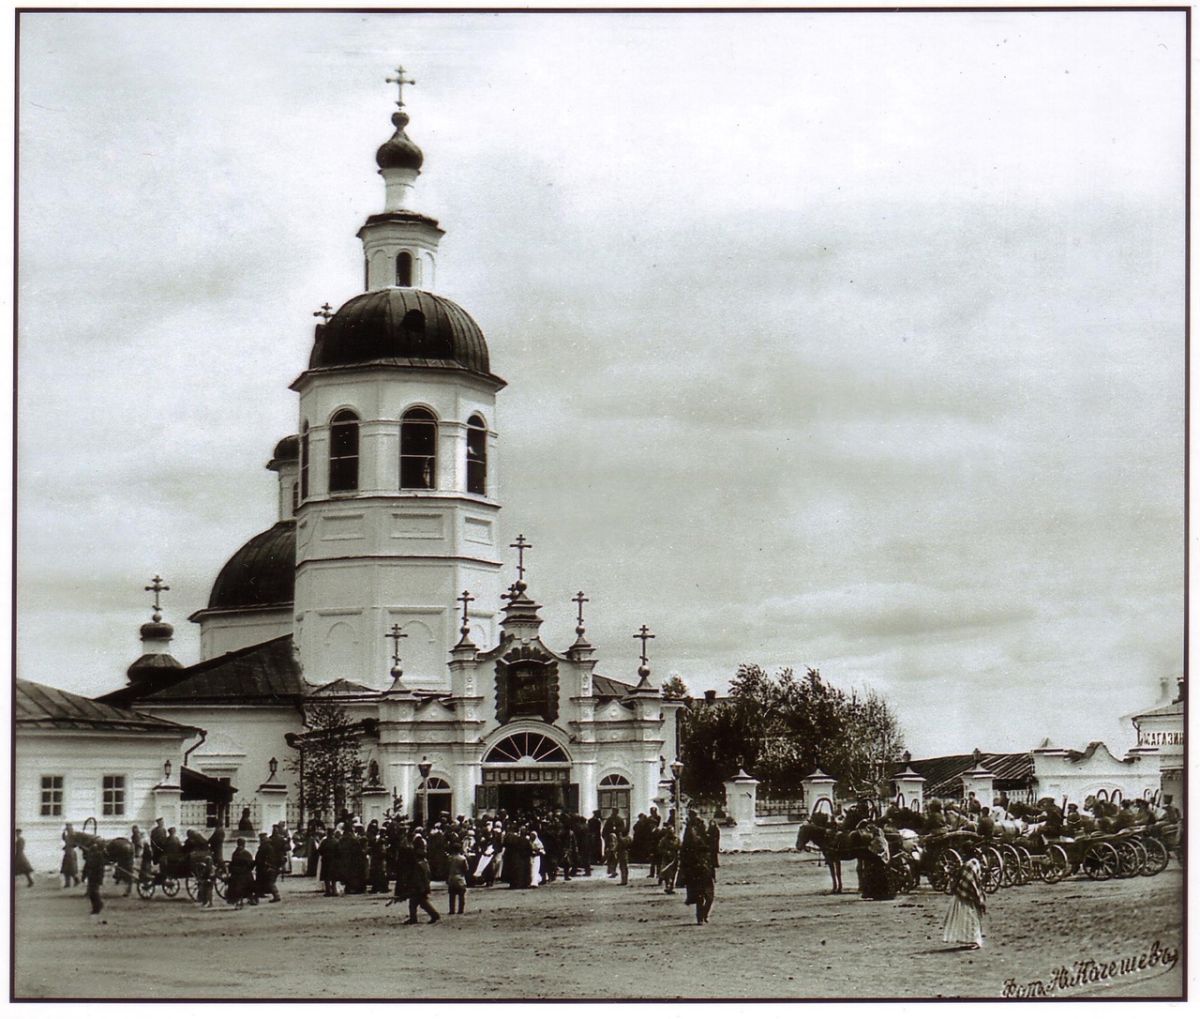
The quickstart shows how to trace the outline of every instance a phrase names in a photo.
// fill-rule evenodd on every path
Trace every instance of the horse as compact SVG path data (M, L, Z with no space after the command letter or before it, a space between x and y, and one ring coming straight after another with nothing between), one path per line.
M113 865L113 875L114 883L126 883L124 896L128 897L131 893L135 876L133 866L133 848L129 839L122 837L105 839L97 835L80 831L73 834L73 843L85 852L97 844L102 848L106 862Z
M843 890L841 871L841 862L849 860L859 861L870 843L870 834L859 830L846 832L811 822L800 825L795 847L798 852L808 848L810 843L821 852L829 869L832 882L831 894L840 894Z

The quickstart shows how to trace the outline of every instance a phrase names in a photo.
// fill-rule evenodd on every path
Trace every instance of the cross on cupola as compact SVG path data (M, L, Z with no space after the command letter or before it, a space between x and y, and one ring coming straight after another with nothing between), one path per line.
M321 318L327 322L333 317L333 310L330 304L326 301L318 310L313 312L313 316Z
M514 548L518 550L518 564L517 568L518 576L517 587L522 591L526 588L523 579L525 570L524 561L524 551L532 549L532 545L527 543L524 534L519 534L515 543L510 544L509 548Z
M462 604L462 621L460 630L461 638L460 644L466 644L470 643L469 636L469 626L468 611L469 603L477 600L466 590L455 600Z
M157 622L161 621L161 613L160 594L165 591L169 591L171 587L163 584L161 576L155 575L152 579L151 584L145 587L145 591L154 593L153 615L152 616L153 621Z
M646 682L650 674L650 669L648 668L647 641L651 639L655 639L655 635L650 632L647 626L643 624L638 632L633 635L633 639L637 639L641 641L640 665L638 672L641 681L639 685Z
M399 641L409 636L402 629L401 625L396 623L386 632L386 636L393 642L392 665L390 672L395 685L399 684L402 673L400 666L400 660Z
M577 622L576 633L581 639L585 632L584 628L583 605L590 601L581 590L572 600L577 606Z
M385 79L387 83L396 84L398 88L398 96L396 104L398 108L404 108L403 95L403 89L404 85L416 85L415 79L405 77L406 71L403 67L398 65L396 69L396 77L389 77Z

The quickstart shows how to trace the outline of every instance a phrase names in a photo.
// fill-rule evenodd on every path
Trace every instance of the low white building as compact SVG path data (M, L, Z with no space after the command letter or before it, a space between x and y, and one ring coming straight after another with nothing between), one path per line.
M1170 795L1177 806L1183 807L1183 773L1185 753L1185 681L1181 677L1177 681L1177 692L1174 698L1151 708L1133 715L1130 720L1138 733L1138 750L1157 750L1159 763L1161 787L1164 795ZM1169 696L1168 690L1164 688L1164 695Z
M135 823L147 831L159 815L177 824L181 789L178 783L188 751L204 734L197 727L110 706L76 694L24 680L16 680L14 808L17 828L22 830L28 857L36 870L59 870L62 852L62 833L67 822L79 829L93 818L97 832L106 837L127 836Z

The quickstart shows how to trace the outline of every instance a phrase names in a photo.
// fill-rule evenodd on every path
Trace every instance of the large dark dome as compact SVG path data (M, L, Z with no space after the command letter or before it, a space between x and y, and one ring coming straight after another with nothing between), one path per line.
M323 327L319 327L309 364L310 370L377 363L422 367L462 368L489 376L489 356L482 330L463 309L447 298L411 288L388 288L359 295L346 302Z
M294 599L296 551L295 520L285 520L250 539L228 561L218 575L212 589L208 605L208 611L291 605Z

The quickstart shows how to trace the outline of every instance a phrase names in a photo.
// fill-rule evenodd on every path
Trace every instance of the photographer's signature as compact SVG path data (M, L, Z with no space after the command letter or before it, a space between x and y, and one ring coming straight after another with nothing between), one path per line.
M1151 970L1170 971L1178 963L1179 949L1173 946L1164 946L1156 939L1148 950L1109 960L1090 959L1055 968L1047 980L1033 980L1022 984L1011 978L1004 982L1002 997L1007 998L1036 998L1047 997L1118 979L1139 976Z

